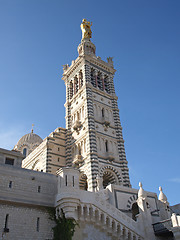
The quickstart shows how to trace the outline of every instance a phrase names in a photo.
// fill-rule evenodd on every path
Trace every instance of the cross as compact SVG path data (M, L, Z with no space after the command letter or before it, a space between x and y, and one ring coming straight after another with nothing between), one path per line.
M33 130L34 124L32 124L32 128L31 133L33 133Z

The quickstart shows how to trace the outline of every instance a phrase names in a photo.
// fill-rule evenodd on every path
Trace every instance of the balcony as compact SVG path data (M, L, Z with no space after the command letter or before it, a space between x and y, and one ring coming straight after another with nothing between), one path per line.
M82 164L83 160L81 155L77 154L78 155L75 155L73 162L73 164L80 165L78 164Z
M78 120L76 120L74 124L72 126L75 131L79 131L82 125L80 121Z
M152 224L153 226L154 232L156 236L173 236L173 234L171 230L172 224L171 219L166 219L168 220L161 221L157 223Z
M107 117L102 117L101 122L102 120L102 124L106 127L109 127L110 126L110 122Z
M113 161L115 159L114 154L113 152L107 152L106 155L109 161Z

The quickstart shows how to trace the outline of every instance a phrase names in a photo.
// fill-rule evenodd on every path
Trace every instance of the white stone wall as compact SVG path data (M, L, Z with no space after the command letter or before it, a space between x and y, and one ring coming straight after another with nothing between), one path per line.
M73 237L73 240L112 240L112 236L108 236L106 231L101 230L103 229L98 228L92 224L85 223L79 222L79 226L76 227L76 229L75 233Z
M56 174L56 172L59 168L64 166L66 165L65 144L66 134L66 130L63 128L57 128L54 132L50 133L50 135L46 138L43 141L38 147L23 160L23 165L22 163L23 168L32 169L32 170L41 171L49 173Z
M30 207L21 205L22 206L18 205L15 206L1 203L0 206L0 239L5 240L36 240L34 239L43 240L53 239L52 232L52 228L55 224L49 219L49 215L46 210L47 209L39 208L33 208L31 205ZM7 213L9 215L8 219L7 228L9 229L9 233L3 233L5 222L6 217ZM39 229L37 229L37 218L39 218Z
M44 206L54 206L54 201L57 190L57 177L53 175L34 171L25 169L18 168L11 166L5 165L0 167L0 200L5 201L18 202Z
M0 148L0 164L3 164L3 166L6 162L6 158L10 158L10 159L14 160L13 165L13 166L20 167L21 167L22 163L22 161L24 157L20 152L13 151Z

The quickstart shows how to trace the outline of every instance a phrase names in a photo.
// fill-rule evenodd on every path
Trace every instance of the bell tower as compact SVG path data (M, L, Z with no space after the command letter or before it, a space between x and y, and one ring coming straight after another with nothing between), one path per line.
M113 61L111 57L107 58L107 62L96 56L96 47L90 40L92 35L91 28L92 24L84 19L83 20L81 25L82 35L82 40L78 47L78 51L79 55L76 60L72 61L72 65L63 65L63 77L66 87L66 101L65 105L66 111L66 126L67 130L66 147L66 165L74 167L79 169L81 173L80 178L80 188L95 191L97 187L97 180L101 178L102 182L104 188L109 184L116 184L131 187L129 177L129 170L128 170L121 125L119 115L119 111L117 103L117 97L115 93L113 79L115 72L113 65Z

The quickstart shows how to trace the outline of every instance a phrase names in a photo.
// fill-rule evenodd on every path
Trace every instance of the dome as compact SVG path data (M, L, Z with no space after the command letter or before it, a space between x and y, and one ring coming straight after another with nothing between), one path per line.
M29 133L20 138L20 139L14 147L14 150L17 150L21 152L25 155L25 157L29 154L38 146L43 142L43 139L39 136L37 134L33 133L33 128L31 132L32 133Z
M27 143L30 144L37 144L35 143L39 144L43 141L41 137L38 135L32 132L30 133L29 133L20 138L20 139L17 144L18 145L22 145Z

